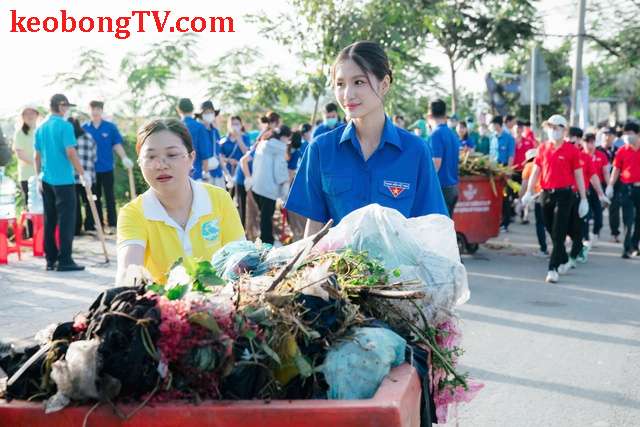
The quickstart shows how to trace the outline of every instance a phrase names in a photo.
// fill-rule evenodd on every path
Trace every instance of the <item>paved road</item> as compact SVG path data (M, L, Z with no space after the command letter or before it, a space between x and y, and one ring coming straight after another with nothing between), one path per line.
M459 408L458 425L480 427L501 426L593 426L597 427L640 426L640 259L621 260L619 245L602 242L593 250L588 263L574 270L557 285L545 285L546 261L530 255L536 249L532 226L514 225L510 232L481 247L476 255L463 257L470 277L471 300L460 310L466 353L462 360L463 366L486 385L474 401ZM0 340L24 339L49 323L70 319L76 313L86 309L100 291L112 285L116 265L103 266L99 246L93 238L78 239L76 260L90 267L84 273L57 273L44 271L44 260L27 257L19 263L12 254L9 265L0 266ZM114 246L112 239L108 244L113 260Z
M532 226L515 225L509 232L492 241L491 250L483 246L473 257L465 256L464 261L469 273L471 300L460 310L464 334L465 355L461 361L472 375L485 383L485 388L471 404L459 406L458 426L556 426L597 427L640 426L640 259L622 260L620 246L609 242L608 230L603 242L593 249L586 265L581 265L554 285L544 284L547 260L530 256L537 248Z

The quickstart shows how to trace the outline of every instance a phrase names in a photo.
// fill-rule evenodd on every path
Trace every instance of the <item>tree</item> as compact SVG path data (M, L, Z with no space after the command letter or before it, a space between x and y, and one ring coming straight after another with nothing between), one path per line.
M330 65L341 49L357 40L373 40L383 44L389 56L394 72L394 87L389 96L389 104L394 108L401 106L415 110L416 99L415 85L431 81L438 69L426 63L417 48L424 38L415 25L406 25L407 18L415 19L407 3L401 1L391 2L379 0L358 1L350 0L293 0L290 10L276 17L270 17L265 14L250 15L249 19L259 25L261 34L278 42L291 52L300 62L305 71L304 75L308 85L308 90L314 100L314 108L311 120L315 121L320 100L327 90Z
M142 54L130 52L121 61L120 68L121 72L125 77L130 96L126 102L134 116L138 116L146 105L148 112L163 115L169 115L176 103L177 96L167 93L168 85L178 77L183 70L196 70L200 67L196 59L195 47L198 37L192 33L186 33L177 40L170 40L154 43Z
M96 86L100 83L115 81L109 75L109 68L102 52L96 49L91 49L83 48L78 55L72 71L56 73L53 77L51 84L61 84L65 90L76 90L80 93L83 88L90 86Z
M515 48L524 46L525 42L533 37L535 30L535 9L531 0L440 0L434 1L426 0L410 1L415 4L413 12L422 17L420 25L439 46L448 59L451 82L452 110L456 113L457 105L457 86L456 75L461 66L476 67L486 55L510 52Z

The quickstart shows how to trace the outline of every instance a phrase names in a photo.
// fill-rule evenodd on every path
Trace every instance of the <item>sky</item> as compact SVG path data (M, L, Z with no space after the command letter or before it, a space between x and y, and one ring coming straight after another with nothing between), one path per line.
M124 15L129 15L132 10L143 9L171 10L172 16L231 16L234 20L235 33L203 33L198 44L198 54L201 61L206 63L232 49L248 45L258 47L271 61L283 64L291 64L290 54L275 43L259 35L255 26L243 19L244 14L262 11L268 14L276 14L288 8L288 0L245 1L157 0L152 1L129 0L89 1L85 0L3 0L0 5L0 54L3 60L0 69L0 118L14 117L23 104L34 103L46 106L51 95L64 89L51 84L55 73L71 71L78 54L84 48L94 48L104 52L110 67L110 73L115 75L119 62L128 51L139 52L151 43L177 37L177 35L149 30L145 33L133 33L127 40L119 40L109 33L44 33L11 33L12 12L15 8L17 16L36 17L60 16L60 9L66 9L70 16L110 16L114 18ZM537 3L544 20L545 32L553 34L576 33L576 0L542 0ZM96 97L111 101L125 90L124 82L86 89L79 93L70 93L71 101L83 106ZM483 75L487 70L501 62L499 57L488 57L477 71L461 71L458 76L459 85L472 92L484 91ZM450 87L446 58L435 48L426 52L430 61L444 70L436 79L444 87ZM202 99L204 87L203 82L185 80L178 87L179 92L196 100ZM545 39L545 47L557 46L563 39L555 37ZM295 73L295 67L284 66L285 72Z

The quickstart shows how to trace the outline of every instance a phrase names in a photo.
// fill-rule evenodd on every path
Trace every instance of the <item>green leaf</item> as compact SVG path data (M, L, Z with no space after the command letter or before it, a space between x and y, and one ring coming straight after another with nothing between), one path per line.
M165 286L160 284L154 283L146 286L146 290L149 291L153 292L159 295L163 295L165 292Z
M299 351L294 358L294 362L298 371L303 378L307 378L313 374L313 369L311 365L303 355Z
M166 297L170 300L176 300L182 298L186 293L188 289L188 285L177 285L166 291Z
M216 336L220 334L220 329L214 317L210 313L202 312L198 312L196 313L192 313L189 317L190 322L201 326L213 332Z
M202 285L207 286L221 286L227 283L218 275L216 271L212 265L209 261L202 261L197 263L195 271L195 277L197 281L201 282Z
M263 342L261 347L264 352L280 365L282 364L281 360L277 353L272 349L270 348L266 342Z
M251 329L248 329L244 334L245 337L251 340L254 340L256 337L257 336L255 331Z

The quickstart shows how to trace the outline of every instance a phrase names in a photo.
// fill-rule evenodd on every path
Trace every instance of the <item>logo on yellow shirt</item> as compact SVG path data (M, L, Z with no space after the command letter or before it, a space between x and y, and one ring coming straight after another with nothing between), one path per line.
M220 231L219 222L218 218L210 221L204 222L202 225L201 231L203 239L211 242L215 241L219 239Z

